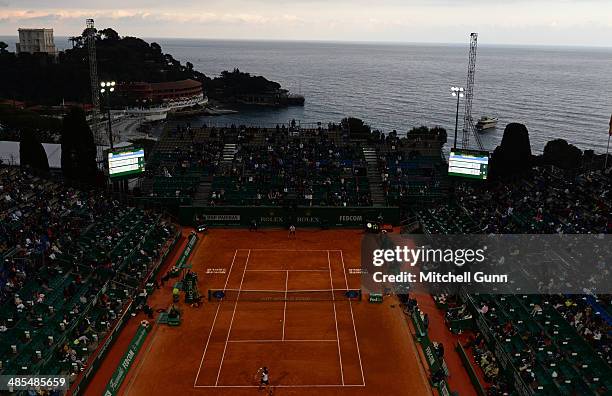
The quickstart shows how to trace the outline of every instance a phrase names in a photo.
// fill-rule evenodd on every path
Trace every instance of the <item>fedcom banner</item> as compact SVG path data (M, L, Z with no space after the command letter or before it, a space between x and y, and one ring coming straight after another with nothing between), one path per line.
M471 293L506 294L610 294L612 290L609 262L612 257L612 240L609 235L476 235L368 234L362 240L362 285L365 292L378 292L382 290L390 292L457 293L463 287Z
M204 215L205 220L209 222L234 222L239 223L241 218L242 217L238 214L206 214L208 215Z

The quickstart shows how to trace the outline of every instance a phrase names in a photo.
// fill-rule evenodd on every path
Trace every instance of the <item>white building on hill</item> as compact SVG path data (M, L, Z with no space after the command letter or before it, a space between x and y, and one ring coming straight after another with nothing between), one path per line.
M46 53L55 56L57 55L57 50L54 42L53 29L39 28L18 28L19 37L19 41L16 45L16 53L28 53L32 54L37 53Z

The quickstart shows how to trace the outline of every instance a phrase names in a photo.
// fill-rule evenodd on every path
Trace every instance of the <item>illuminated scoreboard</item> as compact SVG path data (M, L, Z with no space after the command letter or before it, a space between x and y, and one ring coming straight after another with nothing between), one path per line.
M111 178L131 176L139 175L145 171L144 149L138 148L129 149L114 151L108 153L108 157L109 175Z
M489 167L489 153L485 151L470 150L462 149L452 149L450 153L449 162L448 175L462 177L478 179L487 179Z

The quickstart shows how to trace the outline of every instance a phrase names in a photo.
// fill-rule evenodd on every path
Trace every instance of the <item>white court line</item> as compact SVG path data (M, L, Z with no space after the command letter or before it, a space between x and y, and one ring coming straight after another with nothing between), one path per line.
M283 388L354 388L365 387L365 381L360 351L357 336L353 311L352 306L352 301L349 300L351 314L362 376L363 384L322 384L300 385L277 385L274 387ZM346 286L346 290L348 290L348 284L342 250L341 249L319 250L314 249L310 250L274 249L236 249L224 288L226 291L229 278L238 250L248 250L247 262L243 271L243 276L240 288L238 292L242 291L242 283L246 271L252 271L247 269L248 261L250 256L251 250L272 251L287 251L302 252L316 251L327 252L328 258L328 269L331 278L331 266L329 252L340 252L345 280ZM220 365L216 385L196 385L202 367L206 352L216 320L217 315L216 313L211 329L194 384L194 388L258 388L258 385L218 385L218 381L221 370ZM228 343L241 342L337 342L340 354L339 338L335 340L232 340L226 339L225 349ZM344 289L333 289L333 279L332 282L332 290L307 290L310 291L327 291L342 290ZM283 292L283 290L249 290L252 291L262 291ZM342 381L344 382L342 362L341 364ZM338 336L337 318L336 316L336 330ZM232 322L228 333L228 338L231 331ZM222 355L221 366L225 357ZM237 301L234 308L234 315L236 310ZM220 305L216 308L218 313ZM336 314L334 302L334 313ZM320 270L310 270L314 272ZM235 318L233 314L232 321Z
M289 270L281 269L249 269L251 270L247 270L247 272L286 272L284 271L293 272L326 272L329 270L323 269L318 270L316 269L293 269Z
M344 385L340 384L316 384L312 385L273 385L272 388L310 388L327 387L348 388L363 387L366 385L360 384L348 384ZM259 385L196 385L195 388L259 388Z
M232 343L260 343L283 342L337 342L337 340L335 339L320 339L316 340L304 339L294 339L296 340L288 339L279 339L277 340L230 340L227 342Z
M334 314L336 331L337 337L337 343L339 356L341 376L342 381L342 385L344 385L344 380L342 360L341 352L339 335L337 317L335 303L335 301L332 301ZM331 269L331 264L330 260L329 251L327 251L327 255L328 263L331 287L332 291L334 288Z
M224 289L221 291L244 292L262 292L281 293L285 293L286 290L281 289L277 290L263 289ZM346 291L346 289L304 289L304 290L301 289L297 290L287 290L288 293L299 292L333 292L337 290L340 291Z
M242 248L237 250L259 251L271 251L292 252L339 252L342 250L338 249L305 249L286 249L264 248L254 248L250 249Z
M287 301L288 283L289 271L286 271L285 293L285 298L283 315L283 319L282 336L282 340L286 339L285 338L285 325L286 317Z
M220 303L217 307L213 321L207 340L203 354L201 360L196 376L194 383L194 386L196 386L197 382L204 360L207 350L216 321L221 304ZM226 289L232 270L238 251L236 248L229 270L224 287Z
M358 354L361 373L362 378L363 386L365 386L365 379L362 362L357 334L354 317L352 306L352 302L349 298L349 304L351 315L353 325L354 333L357 349ZM348 291L349 286L346 274L346 270L342 250L340 250L340 254L342 263L344 276L345 280L345 284Z
M245 277L249 259L251 251L250 250L247 256L243 273L238 291L238 297L234 305L234 309L232 315L225 344L221 361L216 380L215 385L218 385L218 383L227 347L228 342L231 332L235 315L240 294L240 290L242 289L242 285Z

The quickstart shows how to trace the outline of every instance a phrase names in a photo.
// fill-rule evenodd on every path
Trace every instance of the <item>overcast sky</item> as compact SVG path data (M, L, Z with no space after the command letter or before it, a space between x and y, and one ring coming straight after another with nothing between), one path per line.
M97 28L112 27L122 35L146 37L171 37L202 38L367 41L466 43L470 31L480 32L480 44L529 44L603 46L612 47L612 0L182 0L120 0L90 1L91 5L84 8L84 0L0 0L0 35L16 35L18 27L42 27L53 28L57 36L80 35L86 18L95 18Z

